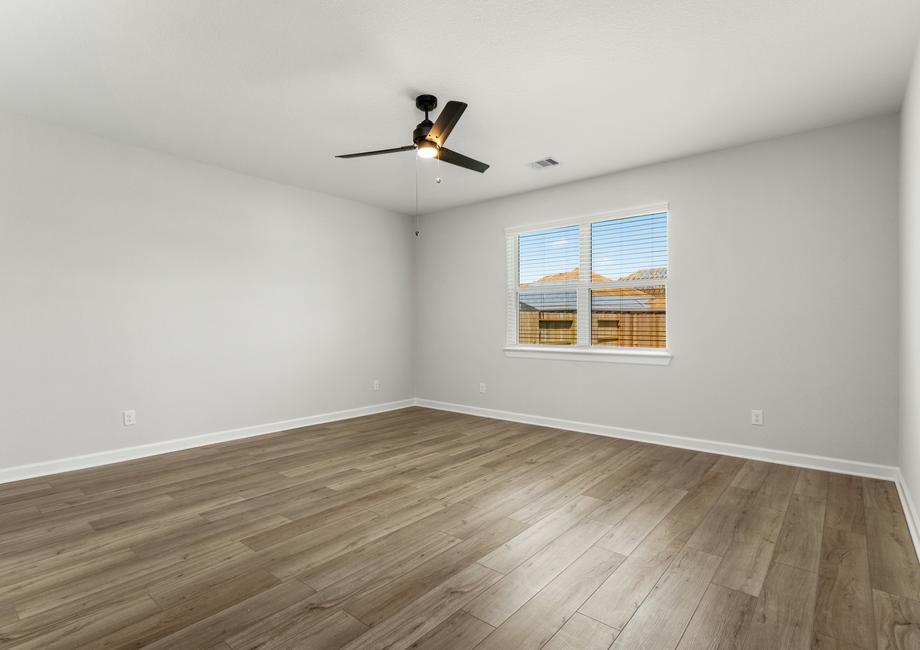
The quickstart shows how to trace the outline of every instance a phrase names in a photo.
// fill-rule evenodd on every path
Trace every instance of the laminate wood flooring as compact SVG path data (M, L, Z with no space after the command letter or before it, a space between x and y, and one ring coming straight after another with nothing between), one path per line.
M477 648L618 649L777 648L920 649L920 568L893 483L419 408L400 410L0 486L0 647L21 648Z

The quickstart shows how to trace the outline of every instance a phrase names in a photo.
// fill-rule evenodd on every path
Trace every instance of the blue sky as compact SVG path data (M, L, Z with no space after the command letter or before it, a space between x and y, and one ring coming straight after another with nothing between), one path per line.
M667 266L667 213L661 213L592 223L593 252L592 257L593 272L615 279L619 278L639 269ZM568 226L523 234L519 238L519 270L521 283L531 283L547 275L569 271L579 265L579 226Z

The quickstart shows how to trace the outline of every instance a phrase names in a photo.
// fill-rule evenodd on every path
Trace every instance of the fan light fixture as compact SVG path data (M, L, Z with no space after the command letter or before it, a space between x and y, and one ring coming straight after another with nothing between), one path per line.
M424 140L418 144L417 154L419 158L430 159L436 157L438 153L438 148L437 144L429 140Z
M437 97L425 94L416 97L416 108L425 113L425 119L417 125L412 134L413 144L387 149L340 155L335 157L344 159L371 156L416 150L418 158L429 159L436 158L441 162L450 164L481 173L488 169L489 165L447 148L443 145L468 105L464 102L449 101L439 115L436 122L431 122L427 115L437 107Z

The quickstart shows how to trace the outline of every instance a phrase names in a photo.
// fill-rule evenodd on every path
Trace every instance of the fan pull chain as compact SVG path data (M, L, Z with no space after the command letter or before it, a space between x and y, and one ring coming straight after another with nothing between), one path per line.
M419 179L418 160L418 156L415 156L415 225L416 223L415 235L418 239L420 233L419 218L418 201Z

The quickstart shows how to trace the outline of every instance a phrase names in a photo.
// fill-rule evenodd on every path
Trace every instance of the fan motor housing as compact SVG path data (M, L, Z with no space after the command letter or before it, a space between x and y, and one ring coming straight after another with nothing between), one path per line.
M426 139L434 123L427 119L419 123L413 132L413 141L417 143L422 140Z

